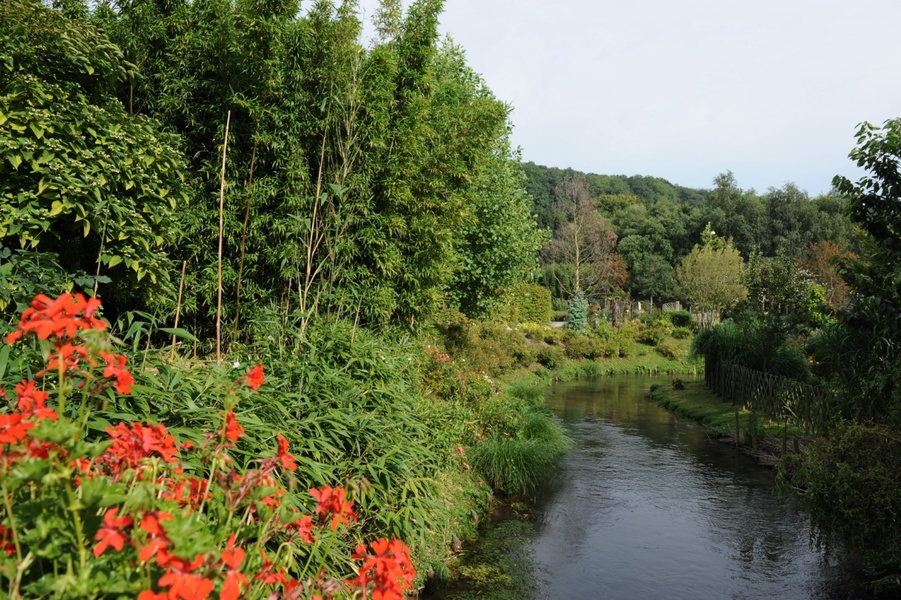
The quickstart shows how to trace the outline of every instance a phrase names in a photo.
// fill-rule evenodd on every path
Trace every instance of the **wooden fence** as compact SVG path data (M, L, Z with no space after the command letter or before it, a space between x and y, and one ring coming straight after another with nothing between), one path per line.
M708 387L725 401L730 401L737 409L746 408L753 414L758 413L774 421L796 426L804 432L817 434L825 431L830 425L830 412L827 408L833 394L828 390L786 378L749 369L741 366L723 363L709 358L705 362L705 381Z

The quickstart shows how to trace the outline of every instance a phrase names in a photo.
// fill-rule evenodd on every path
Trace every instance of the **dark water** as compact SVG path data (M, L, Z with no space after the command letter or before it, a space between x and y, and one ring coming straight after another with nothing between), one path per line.
M575 446L543 493L534 547L540 585L536 598L553 600L632 599L867 599L854 569L839 558L827 558L809 548L807 519L796 506L773 495L774 474L727 445L709 440L698 425L662 409L646 398L647 390L653 382L668 383L664 378L622 377L556 386L549 402L572 436Z

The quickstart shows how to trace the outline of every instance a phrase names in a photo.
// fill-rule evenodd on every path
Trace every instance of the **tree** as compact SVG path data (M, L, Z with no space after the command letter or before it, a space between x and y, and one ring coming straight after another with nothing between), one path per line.
M877 127L865 122L857 130L857 144L849 156L866 172L856 183L837 175L833 181L834 188L849 199L851 219L865 234L859 246L859 256L839 258L841 272L852 291L851 300L843 310L841 320L813 340L815 372L839 392L828 406L839 426L798 455L786 457L779 465L780 478L797 491L800 501L811 516L811 539L826 548L839 545L862 562L871 580L897 594L901 574L901 523L898 519L900 491L898 475L901 446L901 286L901 119L892 119Z
M815 281L824 287L826 291L826 301L832 309L836 312L844 308L851 299L851 291L847 283L842 277L838 267L842 263L848 263L857 259L856 255L848 251L844 251L838 244L830 241L822 241L814 244L809 248L807 256L802 264L805 269L810 272Z
M860 257L847 256L843 261L842 273L853 292L852 300L844 311L844 318L834 338L840 342L822 347L818 360L822 359L828 374L842 385L845 416L862 421L901 421L901 352L901 287L901 221L901 118L885 121L881 128L863 122L857 133L857 145L849 156L867 172L856 183L837 175L833 181L835 188L849 198L851 219L867 235L860 243Z
M550 244L544 249L545 256L552 261L572 265L573 279L567 287L570 294L582 292L589 296L605 298L626 283L628 277L623 260L615 251L617 236L606 224L589 193L585 178L567 176L557 189L558 225Z
M136 75L118 48L92 26L46 7L36 0L9 0L0 4L0 64L5 65L0 71L0 245L34 248L56 256L62 268L80 275L110 275L116 282L100 289L108 307L141 304L170 290L170 260L165 250L175 236L174 208L185 195L182 154L177 149L178 140L150 118L128 114L123 105L113 97L116 87Z
M744 260L730 240L724 240L716 235L709 223L702 234L702 243L696 246L676 269L677 291L685 301L695 309L712 312L717 319L724 310L734 307L747 297L747 289L743 283L744 267Z

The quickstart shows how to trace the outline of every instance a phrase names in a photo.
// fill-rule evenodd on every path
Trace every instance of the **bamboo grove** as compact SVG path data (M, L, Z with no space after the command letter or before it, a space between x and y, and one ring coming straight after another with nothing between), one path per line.
M509 146L509 107L495 97L450 39L438 40L439 0L415 1L404 14L397 0L382 1L369 35L355 2L319 1L300 6L293 0L150 0L56 3L56 11L30 0L13 0L0 6L4 68L0 70L0 152L5 156L0 171L0 242L21 274L52 266L96 288L112 316L137 308L172 316L178 307L182 322L207 339L220 309L226 343L242 338L242 324L260 307L276 307L283 314L298 314L304 326L313 317L351 320L362 325L401 325L415 328L441 304L476 314L488 310L494 297L530 269L544 238L536 226L515 151ZM6 304L31 292L25 283L6 292Z

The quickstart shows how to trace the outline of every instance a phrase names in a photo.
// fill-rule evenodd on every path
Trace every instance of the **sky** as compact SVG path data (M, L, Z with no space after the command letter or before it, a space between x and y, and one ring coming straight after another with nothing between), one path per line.
M856 126L863 121L879 124L901 115L901 42L896 29L901 20L901 0L633 0L629 1L549 0L446 0L440 29L464 49L469 65L484 78L491 91L512 108L512 144L521 148L523 161L593 173L656 176L687 187L712 189L714 176L731 169L740 188L762 192L792 182L813 196L828 192L837 173L855 180L863 173L847 156L855 144ZM372 15L378 0L361 0L363 15Z

